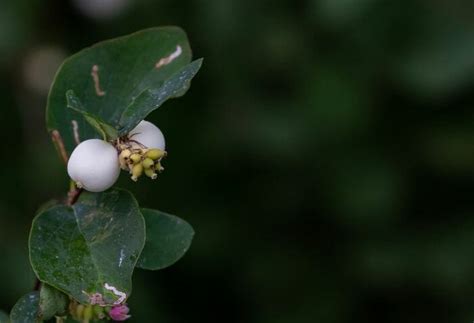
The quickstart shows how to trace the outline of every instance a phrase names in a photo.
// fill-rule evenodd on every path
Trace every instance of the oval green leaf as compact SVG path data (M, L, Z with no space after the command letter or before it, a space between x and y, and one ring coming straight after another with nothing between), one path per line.
M194 231L190 224L183 220L175 216L156 210L146 209L141 210L146 222L146 242L145 247L140 256L137 266L143 269L154 270L162 269L172 265L182 257L186 253L190 246L194 235Z
M33 323L41 321L39 317L40 313L39 308L39 302L40 296L38 291L34 291L27 294L21 297L14 306L11 311L10 316L11 323Z
M108 130L109 134L114 134L110 127L119 131L118 135L123 135L167 99L183 95L189 87L190 81L200 68L201 60L191 64L191 52L186 34L179 27L161 27L148 29L126 36L102 42L81 51L67 59L59 69L50 91L47 107L47 127L49 131L57 130L63 138L66 150L70 154L76 143L75 137L81 140L101 137L97 130ZM74 95L69 97L69 109L66 94L70 89Z
M40 280L64 292L83 304L101 303L106 304L116 304L124 302L131 292L131 277L136 263L145 243L145 223L137 203L132 194L124 190L116 189L96 194L84 192L76 203L71 207L63 205L55 206L37 215L33 222L29 240L30 256L33 269Z

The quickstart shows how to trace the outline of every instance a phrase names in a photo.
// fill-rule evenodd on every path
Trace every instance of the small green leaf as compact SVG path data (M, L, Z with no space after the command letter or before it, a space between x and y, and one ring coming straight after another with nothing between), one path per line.
M68 298L65 294L51 286L47 284L42 284L40 292L40 301L39 303L41 315L43 320L47 320L51 318L56 315L61 316L66 314L68 307L69 302Z
M168 99L178 97L184 94L187 90L189 88L191 79L197 74L202 64L203 59L199 59L187 65L168 79L160 86L156 88L150 88L143 91L137 98L132 100L131 104L123 111L119 123L119 127L120 135L125 135L129 132L142 120L150 113L159 107Z
M189 86L189 81L197 71L200 61L188 65L191 61L191 50L185 32L177 27L161 27L147 29L133 34L102 42L81 51L66 60L60 68L53 83L48 97L47 112L47 127L49 131L57 130L63 139L66 151L70 154L75 146L75 136L82 140L100 137L97 132L84 115L86 111L89 117L102 122L123 133L138 123L138 118L142 118L155 109L167 99L184 94ZM69 104L77 109L67 108L67 99L65 95L70 89L77 97L77 103L70 97ZM99 128L108 134L108 129ZM132 115L137 111L137 116Z
M10 316L11 323L31 323L40 322L39 314L39 300L40 298L38 290L27 294L21 297L14 306L11 311Z
M154 270L162 269L172 265L182 257L186 253L190 246L194 235L194 230L187 222L177 217L160 211L148 209L141 209L146 222L146 243L138 261L137 266L143 269Z
M82 114L86 121L101 135L104 140L115 139L117 138L118 134L117 130L112 126L103 121L98 117L86 111L83 107L80 101L71 89L66 92L67 105L69 109L70 108L77 112Z
M101 193L95 193L84 192L76 203L71 207L63 205L55 206L37 215L33 222L29 240L30 256L33 269L40 280L66 293L83 304L91 304L91 296L97 293L101 295L105 304L112 304L123 301L131 294L131 275L144 245L145 239L145 223L137 203L132 194L124 190L114 189Z
M10 323L10 319L9 317L5 312L0 310L0 323Z

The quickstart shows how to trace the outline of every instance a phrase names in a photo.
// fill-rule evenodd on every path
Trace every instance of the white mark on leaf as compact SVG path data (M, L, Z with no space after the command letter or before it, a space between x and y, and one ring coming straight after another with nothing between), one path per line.
M91 75L93 79L94 83L95 91L97 96L103 96L107 93L101 89L100 85L99 74L98 75L99 70L99 66L97 65L93 65L91 72Z
M72 123L74 139L76 144L79 145L80 143L79 131L79 127L77 122L76 120L72 120L71 123Z
M120 268L122 264L125 257L125 254L123 249L120 250L119 266Z
M127 296L126 293L119 291L116 287L112 286L111 287L108 283L104 283L104 288L108 290L113 292L116 296L120 296L118 300L114 302L114 305L118 305L123 303L126 299Z
M160 59L156 64L155 67L158 68L159 68L170 63L182 54L182 50L181 46L177 45L176 50L168 56Z

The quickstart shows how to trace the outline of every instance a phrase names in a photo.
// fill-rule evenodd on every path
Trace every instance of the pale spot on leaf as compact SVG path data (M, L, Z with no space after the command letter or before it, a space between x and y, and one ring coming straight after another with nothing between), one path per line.
M168 56L160 59L156 64L155 66L157 69L172 62L172 61L178 57L182 54L182 50L181 46L177 45L176 50Z
M95 90L97 96L103 96L107 93L101 89L99 75L99 66L97 65L93 65L91 73L91 75L93 79Z

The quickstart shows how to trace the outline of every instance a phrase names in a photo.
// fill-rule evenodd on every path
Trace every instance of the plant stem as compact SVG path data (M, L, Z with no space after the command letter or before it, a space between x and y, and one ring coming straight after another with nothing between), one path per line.
M35 282L34 291L39 291L41 288L41 281L37 278Z
M51 134L53 143L54 143L64 163L67 165L68 161L68 155L65 148L64 143L60 134L58 130L53 130Z
M71 206L76 202L83 190L84 189L78 188L74 185L72 185L71 188L68 193L67 204L69 206Z

